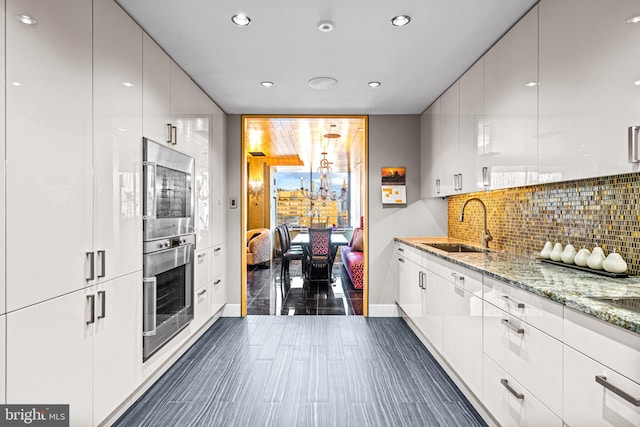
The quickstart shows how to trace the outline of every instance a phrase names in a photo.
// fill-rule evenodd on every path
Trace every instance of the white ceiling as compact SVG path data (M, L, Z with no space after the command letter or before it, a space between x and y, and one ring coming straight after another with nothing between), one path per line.
M531 0L315 0L116 0L227 114L420 114L522 16L538 1ZM327 75L340 81L337 86L327 90L317 90L308 86L309 79ZM247 27L237 27L231 21L231 15L244 12L253 22ZM413 20L405 27L393 27L389 21L397 14L409 14ZM332 20L336 28L330 33L319 32L318 24L323 20ZM383 84L374 90L366 85L373 79ZM259 83L264 80L275 82L272 88L263 88Z

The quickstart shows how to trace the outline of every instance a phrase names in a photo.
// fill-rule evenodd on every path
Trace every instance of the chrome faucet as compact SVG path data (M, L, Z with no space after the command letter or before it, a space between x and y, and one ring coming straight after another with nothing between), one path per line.
M469 199L464 202L461 208L459 220L460 222L464 222L464 210L467 204L472 201L476 201L480 203L482 207L483 211L483 222L482 241L483 247L488 248L489 246L489 241L494 240L490 232L487 227L487 212L486 207L484 203L481 199L473 197Z

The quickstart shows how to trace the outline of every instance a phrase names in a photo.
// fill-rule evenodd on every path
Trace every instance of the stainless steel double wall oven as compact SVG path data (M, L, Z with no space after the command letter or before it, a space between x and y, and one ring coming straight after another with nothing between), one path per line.
M143 277L143 360L146 360L181 330L193 319L193 257L195 245L194 223L195 222L193 186L195 159L143 137Z

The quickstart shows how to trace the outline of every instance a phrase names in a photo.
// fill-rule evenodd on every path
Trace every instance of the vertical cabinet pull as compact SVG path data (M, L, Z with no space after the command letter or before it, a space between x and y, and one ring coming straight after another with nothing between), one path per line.
M91 324L95 322L95 295L91 294L86 296L89 306L89 310L88 317L85 321L87 325Z
M106 317L106 291L102 290L97 292L99 298L100 304L100 312L97 316L98 319L102 319Z
M88 273L85 277L85 281L90 281L95 279L95 253L93 252L86 252L86 257L88 260ZM85 260L85 269L87 266L87 260Z
M510 323L508 319L501 319L501 323L503 323L506 327L515 332L518 334L524 334L525 332L525 330L521 328L517 328L517 327Z
M636 398L607 381L606 376L595 376L595 381L606 389L609 390L633 405L640 408L640 398Z
M636 163L640 162L640 154L639 139L640 126L632 126L628 128L628 163Z
M482 184L484 188L485 188L489 187L488 172L488 166L487 168L486 166L482 168Z
M104 250L100 250L96 252L98 253L97 254L100 265L100 273L96 277L101 278L105 277L106 273L106 251Z
M172 145L177 145L177 128L176 126L172 126L171 129L172 132L171 137L172 141Z
M502 298L504 298L506 303L509 304L510 304L518 308L519 309L523 309L525 308L525 304L524 303L520 303L512 300L507 295L503 295Z
M515 397L520 400L524 400L524 395L521 393L515 391L509 384L507 379L501 379L500 381L503 386Z
M157 319L156 315L157 303L157 279L154 277L150 278L143 278L143 336L154 336L156 333L156 323Z
M440 195L441 189L440 179L436 179L435 186L436 184L436 193Z
M458 173L458 190L461 191L462 191L463 187L463 176L461 172L459 175Z
M166 126L166 142L171 144L174 141L172 140L173 134L172 125L169 123L167 123Z

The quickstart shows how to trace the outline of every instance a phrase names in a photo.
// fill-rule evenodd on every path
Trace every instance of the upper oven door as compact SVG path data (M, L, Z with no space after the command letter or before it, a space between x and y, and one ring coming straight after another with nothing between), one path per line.
M144 240L150 240L185 234L194 233L194 203L192 186L194 173L194 159L143 137L143 167L144 179L143 184Z

